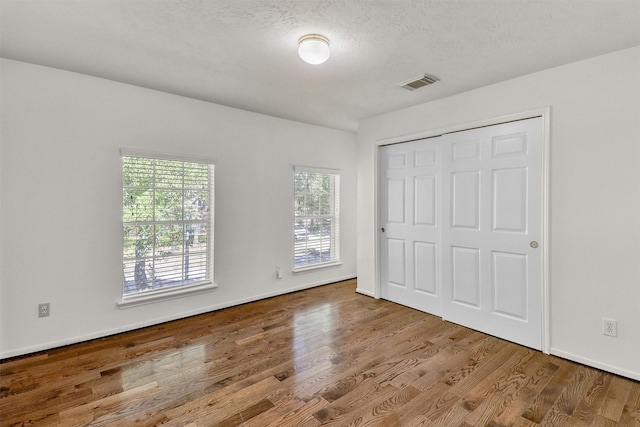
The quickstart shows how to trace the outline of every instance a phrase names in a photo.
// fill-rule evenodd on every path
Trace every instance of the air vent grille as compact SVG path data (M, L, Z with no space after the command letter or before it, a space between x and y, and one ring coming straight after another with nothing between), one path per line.
M436 77L425 74L422 74L401 84L401 87L412 91L420 88L434 83L438 81Z

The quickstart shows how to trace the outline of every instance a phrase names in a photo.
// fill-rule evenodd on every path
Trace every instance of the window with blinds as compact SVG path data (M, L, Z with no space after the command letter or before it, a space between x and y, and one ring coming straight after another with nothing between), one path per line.
M162 292L174 289L212 282L212 212L213 164L165 158L158 158L128 155L123 151L123 297Z
M296 167L294 173L294 271L339 262L340 258L339 242L340 230L340 208L339 204L340 196L340 176L338 171L325 169Z

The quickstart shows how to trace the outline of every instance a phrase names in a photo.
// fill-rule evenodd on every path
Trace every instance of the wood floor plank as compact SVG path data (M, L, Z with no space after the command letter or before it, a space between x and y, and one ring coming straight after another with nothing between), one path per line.
M470 335L459 343L444 342L427 348L421 358L421 362L417 364L392 380L393 385L400 388L407 385L411 385L422 390L429 389L435 382L443 380L451 385L457 380L442 379L452 374L452 371L459 372L466 370L457 368L466 364L477 347L481 347L485 345L486 341L499 342L494 338L477 332ZM478 364L473 361L473 365Z
M526 351L521 347L514 347L501 340L493 338L484 344L488 345L479 347L480 351L470 357L464 365L460 368L455 370L454 373L446 378L445 382L453 387L453 392L463 397L482 382L489 384L486 380L487 376L495 374L503 363L521 352ZM496 348L501 350L495 351Z
M594 419L590 425L592 426L590 427L615 427L619 425L619 422L616 422L610 419L603 417L599 415L595 415Z
M573 374L577 370L578 365L571 363L558 360L558 369L555 373L546 387L536 396L531 404L525 411L522 416L532 422L538 425L551 409L559 397L563 393Z
M621 426L632 426L636 427L640 426L640 387L637 387L638 383L639 382L635 382L634 385L629 393L627 403L624 408L621 416L620 423Z
M626 405L633 409L640 409L640 389L639 387L633 386L629 393ZM638 382L634 382L634 385L638 385Z
M555 373L558 369L558 365L551 362L542 353L536 353L528 364L523 367L523 373L526 378L526 384L513 395L511 403L488 424L493 427L499 427L508 425L521 417L537 395L545 388Z
M499 375L490 374L463 398L462 403L470 411L470 415L464 421L471 425L488 425L493 418L498 416L519 399L521 389L528 385L529 378L524 372L526 363L530 361L535 353L527 348L524 352L515 354L506 361L503 365L504 370L496 371Z
M576 371L574 375L563 391L555 405L561 412L570 416L574 415L575 410L587 391L591 388L599 373L598 371L592 368L580 366Z
M357 426L370 425L375 425L394 412L394 411L413 399L420 394L419 390L412 387L408 387L404 389L398 390L391 386L384 386L376 396L357 408L348 412L344 413L338 418L334 418L323 421L322 425L335 427L349 425Z
M431 425L440 418L449 412L455 404L459 402L460 397L450 392L451 386L441 382L437 382L430 388L421 392L422 395L403 406L400 410L388 417L389 422L397 422L401 425L418 425L421 423L425 425Z
M446 412L443 416L434 421L434 425L441 427L447 427L454 426L463 427L467 424L463 420L469 415L469 411L460 404L457 403L452 406L450 410Z
M0 361L0 426L105 426L168 427L239 426L248 427L281 426L442 426L447 427L640 426L640 383L552 356L537 352L390 302L370 298L356 293L353 279L65 347Z
M327 406L326 401L320 397L316 397L306 402L300 407L282 416L273 419L266 427L278 427L301 426L308 426L310 427L320 425L320 424L313 415L313 413Z
M337 399L331 402L324 408L313 414L315 418L322 423L326 422L333 419L339 419L342 415L358 409L381 394L387 394L391 390L398 390L391 386L380 386L374 378L366 378L360 385L351 392L341 396Z
M598 410L598 414L605 418L614 422L618 422L620 419L625 405L633 385L633 381L617 376L612 376L610 384L605 396L602 400L602 404Z
M591 387L586 392L578 405L574 411L574 416L590 424L593 423L598 411L603 406L605 395L609 387L613 377L602 372L598 372Z

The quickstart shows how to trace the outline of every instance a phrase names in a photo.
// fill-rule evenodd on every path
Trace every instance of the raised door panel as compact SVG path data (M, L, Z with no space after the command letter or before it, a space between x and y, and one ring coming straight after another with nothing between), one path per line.
M414 176L414 210L414 225L420 225L434 227L436 226L437 198L437 177L432 175L428 175L424 176Z
M414 242L414 253L415 285L417 291L427 293L433 295L437 295L438 291L437 281L438 277L437 273L438 269L437 244L429 242Z
M474 170L469 171L453 172L451 179L451 203L451 228L479 230L480 222L480 171Z
M527 320L528 302L528 260L526 254L508 253L493 251L492 256L493 311L497 314L525 321Z
M492 158L496 159L508 157L523 157L528 155L528 136L526 132L516 132L502 135L494 136L491 141L491 148Z
M388 282L393 285L405 287L406 285L405 281L406 259L405 241L400 239L387 239L387 246L388 250L387 254L388 260Z
M402 152L396 152L392 153L388 153L387 160L386 164L387 170L402 169L406 168L406 153Z
M430 146L416 147L414 149L414 166L417 168L428 166L436 166L438 162L438 148L435 144ZM432 142L427 140L426 144L430 144Z
M476 248L456 247L451 247L452 284L452 302L456 304L461 304L470 307L481 309L480 250Z
M473 137L471 138L462 138L459 140L451 143L451 163L454 164L467 161L480 159L481 151L481 146L480 148L481 140L478 138Z
M514 233L526 233L527 229L527 213L528 197L527 190L528 186L527 177L527 167L518 167L520 168L501 169L493 170L492 212L493 224L493 230Z

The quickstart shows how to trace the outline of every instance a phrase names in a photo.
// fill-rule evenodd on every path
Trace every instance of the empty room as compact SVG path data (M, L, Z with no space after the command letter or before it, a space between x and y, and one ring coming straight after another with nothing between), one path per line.
M69 426L640 426L640 0L0 0L0 426Z

